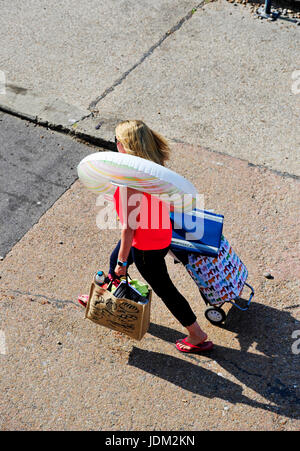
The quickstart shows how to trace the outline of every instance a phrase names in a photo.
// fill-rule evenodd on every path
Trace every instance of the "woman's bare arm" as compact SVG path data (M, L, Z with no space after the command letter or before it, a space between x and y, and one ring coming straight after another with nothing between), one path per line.
M122 261L127 261L130 251L135 231L138 225L137 220L136 220L140 209L140 205L142 197L142 193L138 191L131 188L125 188L121 187L120 190L120 197L123 215L123 225L121 233L121 244L118 256L118 259ZM126 272L126 268L117 265L115 272L118 275L124 275Z

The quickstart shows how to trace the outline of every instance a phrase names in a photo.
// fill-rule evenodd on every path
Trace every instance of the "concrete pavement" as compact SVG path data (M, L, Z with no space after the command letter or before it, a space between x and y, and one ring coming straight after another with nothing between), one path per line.
M213 327L204 317L205 307L194 284L183 268L168 259L170 274L177 287L185 293L204 329L215 344L215 348L209 355L197 356L179 354L174 345L175 340L183 336L184 330L169 313L158 298L154 295L149 333L139 343L85 320L83 308L76 304L77 293L87 292L95 268L106 269L109 254L119 235L118 230L97 230L95 197L77 182L43 215L38 223L18 242L0 265L1 283L1 329L6 334L6 353L0 356L2 364L1 393L1 429L6 430L192 430L298 430L300 423L299 358L294 333L300 329L299 306L299 268L297 243L300 238L295 223L299 185L294 179L282 177L264 169L250 167L245 163L227 156L215 156L200 147L190 147L178 144L173 149L172 168L192 178L199 189L205 181L206 206L225 213L224 233L248 267L250 284L255 288L255 298L248 313L229 307L227 328ZM269 281L262 275L267 269L275 278ZM198 163L201 170L197 175L192 169ZM133 267L131 276L139 276Z
M95 268L106 268L109 254L119 235L117 230L99 230L96 225L96 198L76 181L21 239L0 263L1 288L0 353L2 375L1 379L0 422L2 430L298 430L300 425L299 356L295 333L300 330L299 302L299 233L296 226L299 198L297 159L297 94L290 91L291 74L296 68L296 51L300 31L291 24L261 22L253 17L247 7L230 5L222 1L198 5L187 2L154 2L150 9L146 1L135 10L131 1L116 2L113 10L101 2L101 27L92 0L71 10L68 1L59 7L66 13L62 21L55 6L27 1L3 8L3 46L1 56L10 85L28 88L27 92L8 86L6 95L0 95L0 106L25 116L27 107L32 120L108 143L113 141L115 123L129 115L142 118L172 141L172 156L169 167L190 179L205 197L205 206L225 215L224 233L249 269L249 280L256 293L251 309L244 313L229 307L226 328L215 328L203 317L205 307L185 270L168 259L170 274L178 288L185 293L215 348L209 356L180 355L173 343L185 332L154 295L150 331L140 343L84 320L84 310L76 303L77 293L87 292ZM276 47L276 58L263 59L262 44L270 55ZM275 278L269 281L262 274L269 271ZM75 165L79 156L74 153L71 160ZM14 11L15 22L6 20ZM133 268L131 276L139 276Z
M115 123L122 119L135 117L143 119L170 139L178 142L201 145L214 151L231 155L253 163L299 176L299 96L297 92L297 80L292 78L298 69L300 28L296 24L283 21L269 22L258 20L248 6L228 3L224 0L213 2L170 1L134 2L130 0L110 2L89 0L83 4L78 2L53 3L28 1L2 4L0 24L2 46L0 50L1 68L7 78L9 99L0 95L0 105L24 111L24 94L31 96L29 110L33 104L40 121L45 117L45 110L40 116L41 105L35 105L35 94L42 97L42 102L47 103L46 120L50 109L61 108L54 101L72 105L75 115L82 111L81 121L72 128L72 116L68 128L112 142ZM29 90L12 100L10 85ZM102 125L97 131L92 117L83 120L86 111L93 112ZM65 128L67 121L60 118Z

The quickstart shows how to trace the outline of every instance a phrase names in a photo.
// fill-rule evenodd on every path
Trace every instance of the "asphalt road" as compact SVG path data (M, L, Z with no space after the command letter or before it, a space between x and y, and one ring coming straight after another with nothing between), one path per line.
M12 247L39 219L72 184L77 177L76 167L80 160L88 154L93 152L91 148L59 133L44 128L10 115L0 113L0 158L1 162L0 171L0 215L2 219L0 229L0 254L3 258Z

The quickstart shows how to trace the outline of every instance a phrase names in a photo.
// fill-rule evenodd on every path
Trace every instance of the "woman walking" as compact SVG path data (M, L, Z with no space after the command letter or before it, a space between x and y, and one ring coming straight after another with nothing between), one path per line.
M109 274L113 277L120 277L126 274L128 266L134 262L141 275L162 300L173 315L187 330L188 335L185 339L177 341L176 346L179 351L196 353L209 350L213 347L213 342L207 341L207 334L200 328L195 315L187 301L174 285L168 274L165 258L169 250L172 236L172 228L167 205L156 197L130 188L117 187L114 197L114 202L117 213L122 224L121 239L111 255ZM170 149L166 140L160 135L148 127L144 122L136 120L128 120L120 123L116 128L116 144L119 152L134 155L154 162L164 166L165 161L169 158Z

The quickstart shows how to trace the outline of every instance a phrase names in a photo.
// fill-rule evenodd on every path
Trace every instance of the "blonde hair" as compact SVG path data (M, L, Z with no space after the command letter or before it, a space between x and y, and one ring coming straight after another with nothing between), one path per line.
M170 150L169 145L166 139L158 133L152 130L141 120L127 120L118 124L116 128L116 139L121 142L126 152L126 153L140 157L154 162L164 166L165 161L169 159Z

